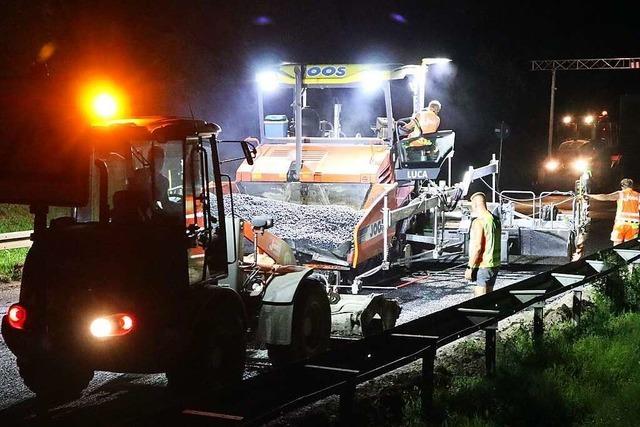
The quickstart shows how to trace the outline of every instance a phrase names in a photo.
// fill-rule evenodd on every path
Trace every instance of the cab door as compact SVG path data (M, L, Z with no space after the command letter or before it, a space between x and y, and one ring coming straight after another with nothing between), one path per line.
M221 278L227 276L227 267L224 210L217 153L208 138L200 137L194 137L185 139L185 171L184 175L185 209L186 230L188 245L188 266L190 283L194 283L204 280ZM210 189L208 183L215 183Z

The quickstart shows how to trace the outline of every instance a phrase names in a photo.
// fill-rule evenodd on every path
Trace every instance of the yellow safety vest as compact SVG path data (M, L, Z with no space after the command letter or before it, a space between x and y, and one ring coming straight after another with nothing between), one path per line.
M479 221L482 227L484 239L481 246L482 250L482 256L480 264L477 266L480 268L490 268L499 267L501 263L501 226L500 219L492 214L488 210L474 219L474 221Z

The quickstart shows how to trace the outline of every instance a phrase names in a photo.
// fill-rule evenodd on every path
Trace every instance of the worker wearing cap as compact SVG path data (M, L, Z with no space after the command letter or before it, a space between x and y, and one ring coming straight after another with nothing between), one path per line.
M500 219L488 210L485 193L479 192L472 195L470 199L473 219L471 224L469 248L469 258L468 265L465 271L465 278L475 285L474 290L475 297L492 291L495 283L500 266L501 242L501 226Z
M432 100L428 105L428 107L414 114L410 122L401 129L410 132L404 142L410 147L416 147L427 146L433 144L427 139L422 137L422 135L437 132L440 122L439 113L441 109L441 103L436 100Z
M604 201L617 201L617 209L613 229L611 235L611 240L615 246L623 242L638 238L639 227L640 223L640 193L633 190L633 180L626 178L621 181L621 190L608 194L593 194L588 196L595 200Z

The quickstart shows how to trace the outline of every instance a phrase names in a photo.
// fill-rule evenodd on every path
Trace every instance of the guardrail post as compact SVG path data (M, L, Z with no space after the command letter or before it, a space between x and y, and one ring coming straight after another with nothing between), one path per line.
M428 419L431 414L433 406L434 382L434 368L436 353L436 346L432 345L426 350L422 358L421 392L421 401L422 415L424 419Z
M485 328L485 356L486 376L492 376L495 374L496 366L496 348L497 334L498 324L497 322Z
M613 304L613 309L615 312L619 312L623 309L624 305L625 293L624 288L624 284L620 277L616 274L612 274L604 278L605 293L611 300Z
M348 381L344 387L340 394L339 407L339 415L340 419L339 421L341 425L348 425L352 424L353 420L353 409L355 397L356 388L356 384L352 381Z
M581 316L582 310L582 289L576 289L573 291L572 310L572 320L574 324L577 324Z
M540 343L542 340L544 329L543 315L544 313L544 300L533 305L534 310L533 325L533 338L536 344Z

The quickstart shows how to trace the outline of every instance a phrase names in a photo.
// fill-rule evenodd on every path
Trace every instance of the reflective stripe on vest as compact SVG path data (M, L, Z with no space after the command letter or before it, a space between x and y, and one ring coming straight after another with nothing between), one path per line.
M619 192L619 198L617 202L617 210L615 220L617 222L640 222L640 193L628 188Z
M491 268L500 266L501 252L501 224L499 218L486 211L473 221L479 221L482 226L484 239L484 245L482 245L482 257L479 268Z

